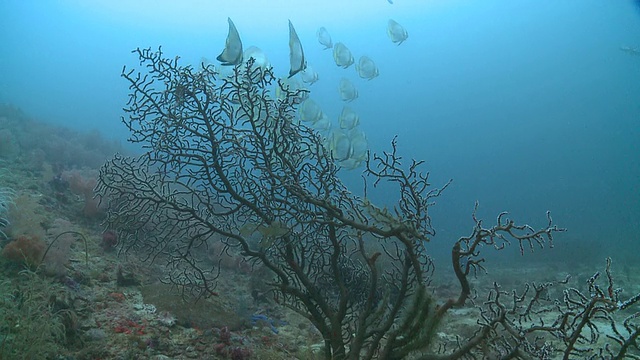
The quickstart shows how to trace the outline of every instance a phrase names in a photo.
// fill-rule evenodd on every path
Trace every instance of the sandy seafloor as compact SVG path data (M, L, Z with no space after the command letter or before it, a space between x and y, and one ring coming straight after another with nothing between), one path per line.
M217 289L219 295L193 303L186 303L166 285L158 283L161 264L151 265L141 262L134 256L121 256L104 241L100 209L91 209L90 196L83 192L82 186L91 188L100 165L121 147L103 139L96 133L80 133L31 120L18 109L3 106L0 116L0 187L12 189L12 202L7 216L11 224L3 229L9 239L1 239L0 246L22 235L41 238L47 245L60 233L72 231L84 234L87 241L87 250L80 236L67 235L63 245L54 246L41 266L29 270L20 262L0 257L0 359L309 359L320 358L322 343L320 335L306 319L268 299L251 295L263 280L262 274L248 266L239 255L219 258L222 270ZM585 293L585 281L597 271L604 271L604 260L599 264L568 265L560 263L554 265L526 262L519 266L488 263L489 274L479 274L473 285L478 295L474 303L481 305L495 280L508 294L514 289L521 293L525 282L539 284L571 278L565 286L579 289ZM469 302L467 307L451 311L437 335L439 341L451 343L471 335L476 328L478 310ZM640 292L640 265L636 264L617 267L614 259L613 268L616 288L623 288L622 299ZM439 266L433 277L432 289L439 301L456 296L459 288L448 266ZM609 341L605 335L611 328L602 322L601 334L594 348ZM562 287L554 286L546 294L552 299L562 299ZM553 313L541 313L538 317L547 317L546 323L553 322ZM627 310L627 315L639 310L637 306Z

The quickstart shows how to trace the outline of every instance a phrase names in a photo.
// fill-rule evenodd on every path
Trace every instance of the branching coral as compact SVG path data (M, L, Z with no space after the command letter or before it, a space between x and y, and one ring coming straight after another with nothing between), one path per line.
M500 213L494 226L487 228L474 216L474 232L454 243L451 260L461 292L453 299L436 299L428 287L435 268L425 246L434 234L428 210L449 184L433 188L420 160L404 163L393 140L390 151L369 157L365 174L365 198L351 194L338 177L338 169L320 134L296 121L295 112L302 94L279 83L283 96L279 101L270 95L273 73L254 67L252 58L245 66L235 66L232 76L220 78L212 65L194 69L146 48L135 50L145 71L122 70L131 90L124 120L131 133L131 141L142 144L146 151L137 158L117 156L101 169L96 192L108 203L106 227L118 232L118 245L122 251L140 251L151 261L166 261L166 279L184 292L195 291L197 295L214 295L219 268L204 254L217 243L238 249L252 264L259 264L273 275L267 284L275 301L307 317L324 337L326 359L400 359L412 354L424 359L454 359L479 358L489 350L503 358L534 357L546 352L550 347L544 338L533 341L539 334L559 338L558 333L534 326L527 328L517 325L517 314L505 308L499 286L491 291L477 321L476 332L445 347L435 337L453 308L467 305L472 298L469 277L486 263L481 252L488 248L502 249L513 240L521 247L552 242L554 234L563 230L554 225L549 214L547 224L539 229L517 224ZM390 208L379 207L366 197L383 183L395 187L397 202ZM578 318L574 312L563 312L568 320ZM638 335L623 337L624 341L634 342ZM523 316L533 316L529 308Z

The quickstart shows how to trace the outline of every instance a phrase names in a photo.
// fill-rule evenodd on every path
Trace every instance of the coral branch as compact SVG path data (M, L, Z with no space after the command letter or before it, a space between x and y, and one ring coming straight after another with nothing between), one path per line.
M165 278L186 294L214 296L219 273L218 263L203 255L211 248L237 249L252 264L259 264L271 274L266 284L277 302L305 316L324 337L326 359L400 359L412 355L424 359L521 358L549 358L550 354L563 353L565 358L584 354L580 344L591 343L599 332L596 319L609 320L615 331L612 340L618 347L606 346L599 353L623 356L637 346L636 316L628 317L620 328L610 314L630 307L639 301L640 295L621 303L607 264L608 288L597 286L598 275L589 283L589 296L573 289L566 290L563 305L552 303L547 294L549 287L564 285L562 281L527 285L522 293L503 291L496 283L481 305L473 295L469 276L485 270L484 248L500 250L516 240L520 249L553 246L554 235L565 230L557 227L547 212L547 225L538 229L509 220L506 213L499 214L495 225L486 229L473 211L473 233L456 241L452 250L453 270L461 288L457 298L438 302L429 287L435 267L425 248L435 233L428 210L452 181L438 188L431 185L422 161L413 160L405 166L393 138L390 151L369 156L365 173L364 199L351 194L338 177L338 169L320 134L298 122L294 115L303 93L279 84L280 100L270 96L275 79L271 70L255 67L253 59L234 68L232 76L220 77L213 66L192 67L179 65L178 58L166 59L161 50L136 49L143 72L124 68L121 75L129 84L130 93L123 121L131 133L130 140L146 149L138 158L116 156L101 169L96 192L108 206L106 228L116 232L119 250L140 253L149 261L167 264ZM470 302L478 308L477 330L470 336L457 338L454 344L440 342L437 335L454 307L468 306ZM395 187L398 201L389 209L370 202L369 195L385 183L384 188ZM559 314L552 325L535 318L544 311Z

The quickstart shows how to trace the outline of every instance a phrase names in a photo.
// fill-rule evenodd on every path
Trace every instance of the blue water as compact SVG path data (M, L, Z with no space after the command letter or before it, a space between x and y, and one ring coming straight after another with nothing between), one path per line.
M514 218L538 226L545 225L545 211L550 209L557 223L570 231L558 238L556 252L542 252L543 259L580 254L587 261L598 261L609 255L627 262L638 261L640 238L640 56L620 51L623 46L640 47L640 11L637 1L454 1L398 0L391 4L384 0L316 2L298 1L216 1L212 7L205 1L139 1L125 5L125 1L36 1L4 0L0 4L0 103L12 103L38 119L84 130L97 128L108 138L125 139L128 133L119 120L127 97L126 83L119 77L123 66L137 66L135 56L129 52L137 47L162 47L168 57L179 55L184 63L198 64L203 56L213 61L224 46L229 15L236 24L245 46L256 45L266 52L278 75L288 74L287 18L295 25L310 64L320 75L320 81L311 86L312 96L332 119L336 119L343 107L336 90L340 77L348 77L357 87L361 96L350 105L361 115L361 125L374 151L386 150L392 136L397 133L401 151L405 158L425 159L434 186L455 179L432 210L437 235L433 242L434 252L445 252L455 239L470 232L474 201L480 201L479 215L489 224L501 210L510 211ZM323 50L314 35L319 26L326 26L335 42L344 42L358 59L362 54L371 57L380 67L380 76L368 82L357 77L354 67L339 69L333 61L331 50ZM387 19L392 18L408 29L409 39L397 47L386 36ZM361 183L357 171L343 174L356 193Z

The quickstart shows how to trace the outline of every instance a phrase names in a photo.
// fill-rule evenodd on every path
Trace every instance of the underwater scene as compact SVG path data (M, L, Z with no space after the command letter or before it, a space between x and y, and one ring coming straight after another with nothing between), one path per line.
M17 359L310 359L425 359L640 359L640 1L372 0L327 1L259 0L210 1L4 0L0 2L0 255L0 360Z

